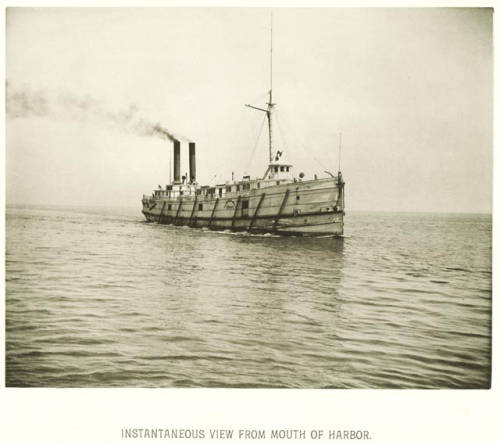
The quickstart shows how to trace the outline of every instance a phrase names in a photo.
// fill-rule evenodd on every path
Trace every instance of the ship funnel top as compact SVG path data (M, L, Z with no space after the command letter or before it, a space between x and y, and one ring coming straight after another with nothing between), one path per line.
M194 142L189 142L189 179L190 183L195 183L196 181L196 147Z
M180 159L181 155L180 152L180 141L176 139L173 140L174 150L174 183L181 183L180 164Z

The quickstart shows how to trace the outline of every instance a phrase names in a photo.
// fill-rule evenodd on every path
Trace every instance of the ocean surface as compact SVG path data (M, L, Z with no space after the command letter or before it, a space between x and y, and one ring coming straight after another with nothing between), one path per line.
M6 218L6 385L12 387L229 387L340 388L488 388L490 384L491 336L491 215L348 213L345 219L345 237L314 239L213 232L145 223L138 207L129 209L29 207L7 207Z

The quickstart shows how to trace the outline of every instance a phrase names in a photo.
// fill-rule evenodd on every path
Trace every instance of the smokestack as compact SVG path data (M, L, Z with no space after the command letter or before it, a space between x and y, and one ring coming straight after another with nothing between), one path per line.
M194 183L196 180L196 164L195 147L195 143L193 142L189 142L189 171L190 169L189 178L191 183Z
M181 180L180 175L180 141L176 139L175 138L173 142L174 144L174 183L180 183Z

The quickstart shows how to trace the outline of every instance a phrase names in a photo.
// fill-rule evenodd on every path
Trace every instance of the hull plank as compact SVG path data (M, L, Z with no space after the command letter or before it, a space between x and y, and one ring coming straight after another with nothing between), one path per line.
M166 201L164 201L162 207L162 208L160 212L159 219L159 223L162 223L163 218L163 214L166 203Z
M183 200L181 199L180 198L178 205L176 215L173 223L176 224L177 220L179 216L180 211L182 207Z
M231 228L234 228L234 226L238 209L240 203L241 197L242 196L238 196L238 199L234 209L234 211L231 226Z
M251 222L248 228L248 230L250 233L255 223L259 210L266 195L266 193L262 193L261 197L253 215Z
M211 226L214 216L217 206L217 205L219 201L219 199L217 198L212 210L211 216L210 218L209 227Z
M278 224L280 217L287 202L288 197L290 192L290 189L287 189L284 196L278 213L274 221L273 228L273 232L276 232L276 228Z

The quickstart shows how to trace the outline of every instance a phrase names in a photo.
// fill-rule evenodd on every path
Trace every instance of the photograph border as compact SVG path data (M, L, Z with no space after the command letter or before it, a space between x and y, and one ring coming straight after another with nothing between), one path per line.
M333 441L325 438L329 430L368 430L371 443L487 443L500 441L499 409L500 391L498 364L499 347L496 333L498 306L498 274L492 274L492 388L482 390L426 390L250 389L87 389L5 388L5 180L2 180L0 192L3 201L1 222L4 235L1 240L3 252L1 318L4 327L1 331L0 443L102 443L163 441L168 442L193 442L193 439L128 439L121 436L123 428L224 429L242 430L259 429L296 429L305 431L307 439L283 440L289 443L296 442ZM140 5L170 7L243 7L364 7L368 6L391 7L494 7L495 4L480 2L407 2L387 1L382 3L362 2L306 1L267 2L213 1L131 2L11 1L2 8L2 34L5 39L5 6L132 7ZM498 214L499 200L498 160L494 164L493 238L493 270L499 270ZM247 439L224 440L207 437L199 442L255 442ZM494 40L494 72L498 73L498 46ZM3 139L5 142L5 106L2 110ZM498 113L494 113L494 135L498 127ZM498 88L494 88L494 106L498 103ZM498 14L494 14L494 31L498 23ZM1 72L5 81L5 57ZM2 92L5 100L5 82L1 83ZM494 160L499 155L494 143Z

